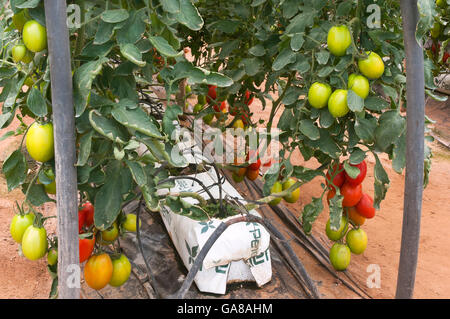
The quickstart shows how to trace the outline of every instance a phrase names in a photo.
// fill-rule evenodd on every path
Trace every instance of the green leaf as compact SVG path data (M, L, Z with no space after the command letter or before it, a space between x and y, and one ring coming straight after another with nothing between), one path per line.
M393 152L392 166L397 173L401 174L406 164L406 130L397 140L394 145Z
M354 148L351 153L349 160L349 163L355 165L356 165L362 162L366 157L366 153L359 148Z
M317 198L313 197L312 202L305 206L302 213L302 226L305 233L310 234L312 230L312 225L315 221L321 212L322 212L323 208L322 198Z
M88 101L91 91L93 81L102 70L102 65L109 60L104 57L100 58L100 59L83 64L83 65L75 70L73 80L74 78L74 99L75 105L76 117L82 115L88 103Z
M24 154L20 150L16 150L7 158L3 164L3 172L5 175L7 183L8 193L14 189L24 183L26 178L28 169L26 160Z
M379 119L379 125L375 131L375 137L376 145L380 150L385 151L396 141L406 128L406 119L399 114L397 110L391 110L393 111L388 111L382 114Z
M327 64L328 61L330 56L330 52L327 50L321 50L317 52L315 54L317 62L321 65L323 65Z
M127 127L135 130L151 137L158 138L163 138L160 132L158 127L149 119L149 115L145 111L138 107L134 109L128 109L124 107L115 107L111 113L115 120Z
M178 123L178 116L183 114L183 112L182 107L181 107L177 105L170 105L168 108L167 106L162 122L163 131L169 136L172 137L172 134L175 129L175 125L174 122Z
M375 157L376 163L374 169L374 191L375 195L374 200L374 207L379 210L381 201L384 199L386 194L389 187L390 182L389 178L380 161L376 153L373 153Z
M317 76L318 76L322 78L326 77L332 73L334 69L334 68L330 66L326 66L322 68L318 71Z
M23 8L21 9L28 8L35 8L39 5L40 1L41 0L27 0L20 4L17 4L16 7L19 8Z
M304 141L307 145L312 147L318 149L324 153L335 159L339 157L341 151L328 130L326 129L319 129L320 134L320 138L319 139L314 141L310 140Z
M178 52L168 43L166 39L160 36L151 36L149 39L152 44L160 54L169 57L175 57L180 56L184 53L182 51Z
M143 68L146 64L146 62L142 60L142 54L138 48L133 44L128 43L126 44L120 45L120 50L122 55L128 60L137 65Z
M347 98L347 102L349 109L353 112L361 112L364 108L364 100L352 90L348 90Z
M312 140L316 140L320 138L320 133L318 128L314 124L312 120L306 119L300 121L300 132Z
M417 25L416 32L416 40L421 46L423 38L428 34L428 32L432 27L434 22L437 15L435 1L422 0L418 0L417 5L419 13L419 21Z
M143 35L146 29L146 25L144 21L145 17L145 10L140 10L138 11L133 11L124 26L117 31L116 36L117 42L122 45L128 43L134 44L143 38Z
M389 103L385 101L385 100L378 97L372 96L368 96L364 101L364 106L369 110L377 112L381 111L388 108L389 107Z
M447 101L448 97L447 95L438 95L433 92L430 90L426 89L425 91L427 95L434 99L435 100L440 102L444 102Z
M111 40L112 37L114 32L114 25L103 21L100 21L97 31L95 35L94 42L92 42L96 45L99 45L104 44Z
M328 128L332 126L335 121L334 117L332 116L327 107L323 107L325 108L320 109L320 116L319 123L322 128Z
M196 7L192 4L191 0L180 0L180 11L176 15L176 20L190 29L196 31L200 30L203 26L204 22Z
M297 33L292 36L290 44L291 48L293 51L297 51L300 50L303 45L305 41L303 34L299 33Z
M161 2L163 9L167 12L175 14L179 12L180 10L180 1L178 0L161 0Z
M89 114L89 120L92 126L97 132L115 142L121 144L126 144L129 139L128 132L118 123L113 120L104 117L98 114L95 110L91 110Z
M343 209L342 205L343 197L340 193L339 189L338 188L336 195L332 198L331 198L329 202L330 218L330 228L335 231L339 229L342 217Z
M344 167L345 171L348 175L350 177L354 179L355 178L360 174L360 171L358 167L352 166L350 165L348 161L345 161L344 163Z
M292 63L296 61L296 53L289 48L284 48L275 59L272 66L272 69L276 71L280 70L286 66L288 64Z
M286 34L304 33L306 27L314 24L314 19L316 11L314 10L310 10L301 13L296 16L290 20L290 24L286 27Z
M258 44L250 48L248 52L254 56L260 57L265 55L266 53L266 51L263 45L262 44Z
M33 184L30 188L27 199L28 199L33 206L37 206L38 207L42 205L47 202L56 202L50 198L49 197L46 192L43 184ZM25 194L28 188L28 183L22 185L22 192Z
M47 115L47 106L44 98L41 93L37 88L33 87L30 92L27 99L27 104L30 110L38 117L43 117Z
M347 16L350 12L352 8L353 4L353 1L351 1L347 0L340 3L337 8L336 13L337 16Z
M356 120L355 126L354 126L356 134L360 139L368 143L372 143L374 139L375 135L375 131L377 127L377 119L375 118L368 118L370 119L361 118L357 117Z
M255 76L260 70L263 65L263 61L261 59L257 58L245 58L247 59L242 59L242 60L239 65L241 68L243 65L246 74L250 76Z
M103 12L100 16L103 21L107 23L114 24L119 23L128 19L129 18L129 14L127 10L125 9L115 9L113 10L108 10Z
M0 138L0 142L8 138L9 137L14 135L16 133L13 131L9 131L7 132L2 136Z
M111 226L116 219L121 210L122 200L121 184L122 186L121 169L122 165L120 161L111 161L106 169L106 177L105 184L101 186L95 198L94 207L95 212L94 217L94 223L96 228L100 230L105 230Z
M147 183L147 176L142 165L138 162L132 161L128 161L126 160L125 162L130 170L131 173L136 183L141 187L145 186Z
M78 158L76 166L83 166L86 164L90 154L91 150L92 138L94 134L94 133L93 129L87 133L81 136L80 140L80 144Z

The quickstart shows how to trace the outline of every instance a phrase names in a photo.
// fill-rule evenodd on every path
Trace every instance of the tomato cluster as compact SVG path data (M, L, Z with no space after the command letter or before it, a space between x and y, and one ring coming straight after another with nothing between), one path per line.
M340 228L336 230L331 228L329 219L326 225L325 229L328 239L336 242L332 247L330 251L330 259L331 263L336 270L345 270L349 264L351 253L358 254L362 254L367 246L367 236L365 231L359 227L364 224L365 220L375 217L375 209L373 204L373 200L370 196L362 191L362 183L366 176L367 170L367 165L365 159L360 163L355 165L350 163L350 165L359 169L358 175L351 177L344 168L342 163L334 165L326 174L326 184L328 189L327 200L329 205L331 199L335 197L338 189L341 196L343 197L342 202L344 213L340 221ZM341 241L345 237L345 244ZM350 231L349 224L353 227Z

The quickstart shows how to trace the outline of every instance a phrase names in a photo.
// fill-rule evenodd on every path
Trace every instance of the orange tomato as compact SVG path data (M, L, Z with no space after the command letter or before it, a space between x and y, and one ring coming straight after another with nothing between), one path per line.
M360 226L363 225L366 219L366 218L359 214L355 207L350 207L347 209L348 217L356 226Z
M88 286L95 290L99 290L105 287L110 281L112 277L113 271L113 265L110 256L105 253L101 253L103 254L94 255L90 257L85 266L84 271L84 277L86 282Z
M256 170L248 169L246 173L246 177L251 180L252 180L252 181L257 179L259 175L259 169Z

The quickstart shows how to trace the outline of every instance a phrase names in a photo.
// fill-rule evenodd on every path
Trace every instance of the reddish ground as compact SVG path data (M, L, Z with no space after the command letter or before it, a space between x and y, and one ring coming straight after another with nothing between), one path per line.
M431 144L434 154L429 186L424 190L419 257L414 298L450 298L450 239L447 232L450 227L448 212L450 196L450 151L435 141ZM387 196L375 218L366 222L363 227L368 234L369 242L366 251L360 256L353 255L349 269L363 286L368 276L367 267L371 264L378 264L381 270L381 288L367 289L374 298L393 298L395 294L400 247L403 209L404 175L399 175L393 171L388 160L383 157L382 162L387 170L391 183ZM13 207L15 200L21 202L24 196L18 189L8 194L4 177L0 174L0 218L2 222L0 227L0 298L47 298L51 284L51 279L46 270L46 263L44 259L32 262L18 255L18 246L9 236L9 223L14 214ZM304 263L313 280L322 281L320 291L326 298L353 298L348 290L336 284L335 280L314 263ZM427 107L427 116L437 120L434 130L444 137L450 136L450 123L441 120L450 114L449 103L429 103ZM309 203L312 196L317 196L321 193L320 180L316 179L302 187L300 202L288 206L299 216L303 206ZM9 154L19 146L21 137L10 137L0 143L0 165ZM368 175L362 186L366 192L373 193L373 159L368 157ZM314 235L324 237L324 229L327 218L326 208L313 226ZM261 112L261 106L256 99L252 107L256 112L256 117L268 118L268 110ZM49 204L42 209L44 215L51 215L55 213L54 205ZM47 225L48 233L54 233L56 229L55 219L50 219ZM316 163L309 161L305 166L316 167ZM303 163L300 154L296 159L299 163ZM305 252L296 251L301 259ZM1 137L7 130L0 130Z

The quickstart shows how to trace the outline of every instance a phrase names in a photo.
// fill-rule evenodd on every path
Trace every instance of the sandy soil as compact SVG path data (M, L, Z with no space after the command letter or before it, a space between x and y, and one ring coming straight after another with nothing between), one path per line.
M448 213L450 194L450 151L436 142L431 144L434 154L429 186L424 190L419 257L414 298L450 298L450 257L450 239L447 232L450 227L450 220ZM391 183L386 199L382 202L381 209L373 219L366 221L363 227L368 234L369 242L366 251L360 256L353 255L349 269L362 285L366 282L368 276L367 267L372 264L379 265L381 272L381 288L367 289L374 298L393 298L395 294L400 247L403 209L404 176L394 172L386 158L381 159L388 173ZM14 214L13 207L16 200L22 202L24 196L19 189L8 194L4 177L0 174L0 218L2 222L0 227L0 298L47 298L51 284L51 278L47 272L45 259L33 262L19 255L19 247L11 238L9 232L9 223ZM329 276L325 276L320 268L310 264L304 264L314 280L322 281L319 291L329 298L348 298L349 294ZM427 107L427 115L439 121L435 124L435 131L444 136L450 136L450 123L441 120L450 114L449 103L435 103ZM320 180L316 179L302 187L300 201L295 204L288 204L290 209L299 216L303 206L309 203L312 196L317 196L321 193ZM4 161L10 153L19 147L21 137L10 137L0 143L0 164ZM373 173L374 159L369 157L367 177L363 184L364 191L373 193ZM313 233L324 238L324 229L327 218L326 208L319 217L313 228ZM254 118L268 118L268 108L262 112L260 102L256 99L252 106L255 113ZM40 210L47 216L55 214L55 205L47 204ZM310 167L318 167L314 160L304 163L300 154L296 158L297 163ZM54 219L49 219L46 230L51 234L56 232L56 223ZM301 259L305 252L297 251ZM1 137L7 130L0 130ZM19 124L15 121L13 127Z

